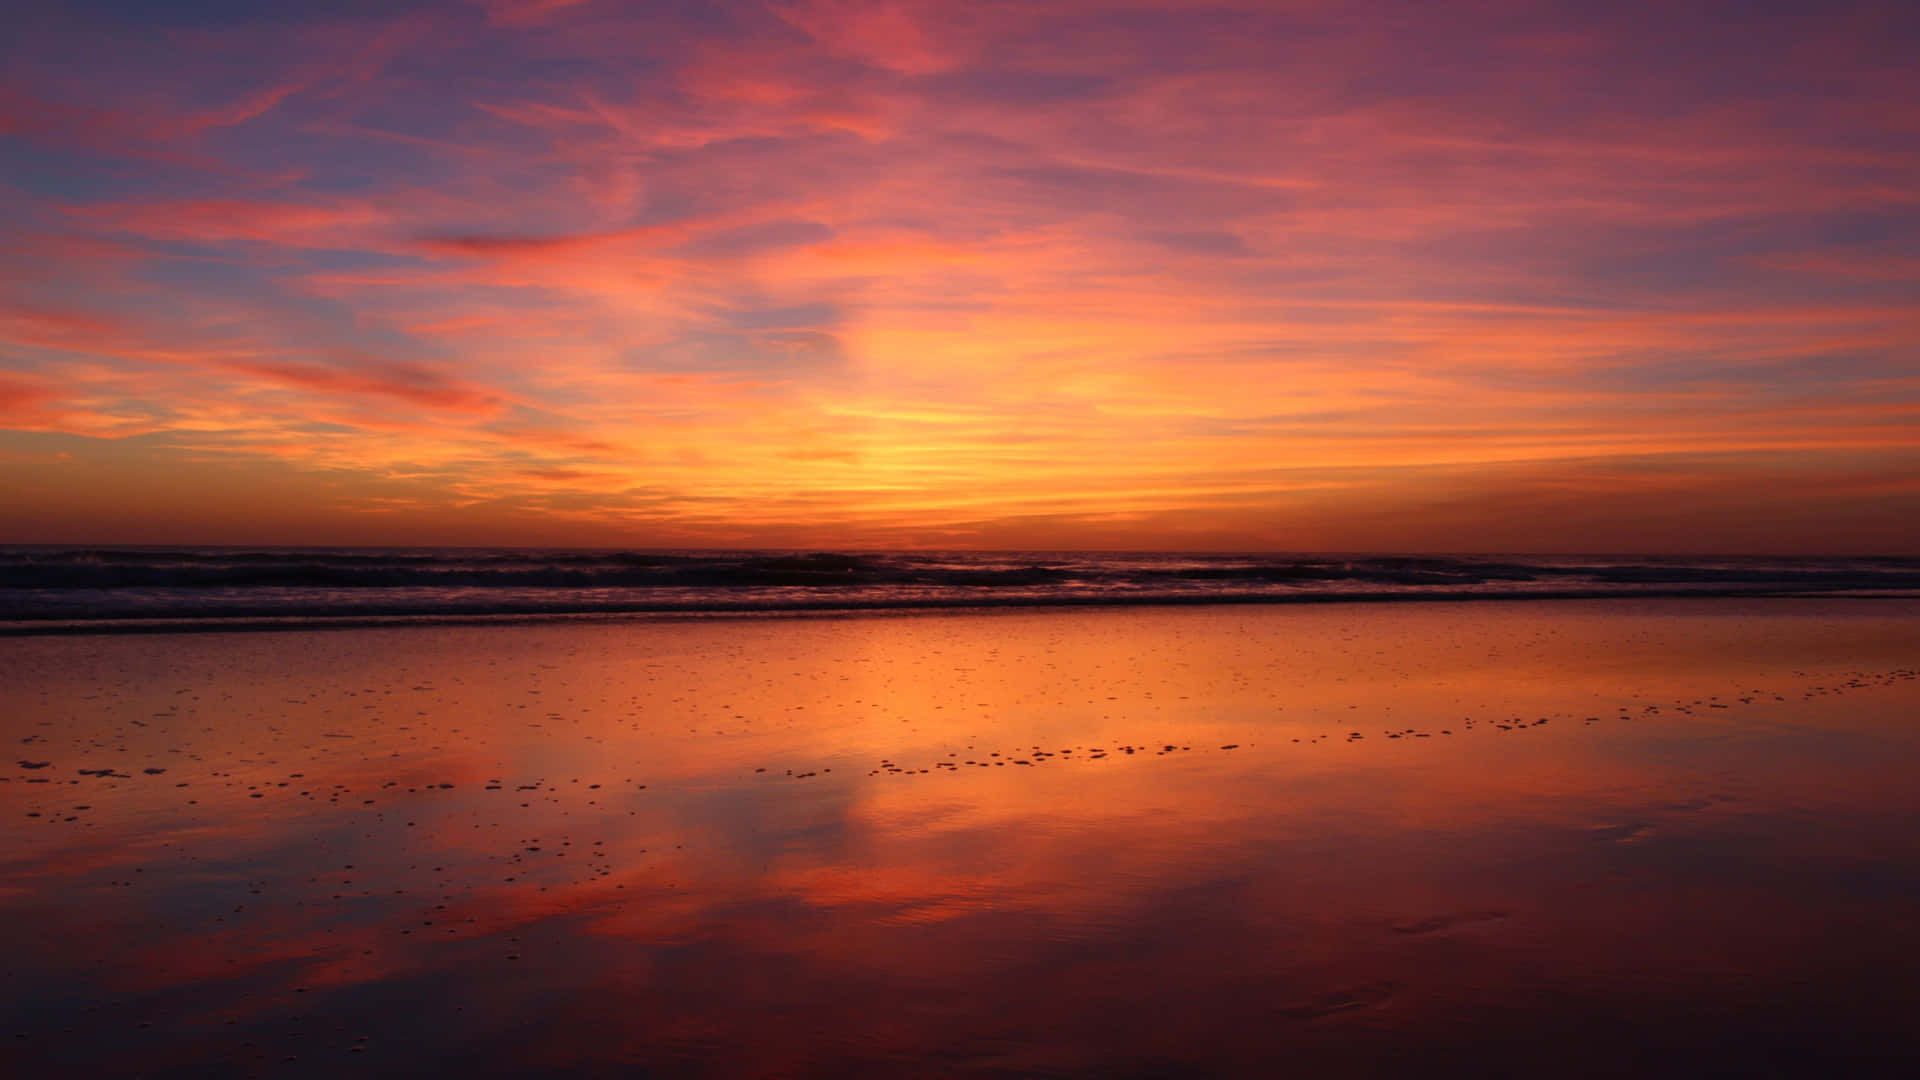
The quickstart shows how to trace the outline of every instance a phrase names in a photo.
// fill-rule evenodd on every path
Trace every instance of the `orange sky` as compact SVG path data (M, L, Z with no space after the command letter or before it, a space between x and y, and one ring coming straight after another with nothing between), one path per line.
M0 59L0 543L343 543L1835 552L1920 553L1920 20L1881 4L1753 13L1750 5L1396 4L787 0L765 3L453 0L425 4L73 5L22 20Z

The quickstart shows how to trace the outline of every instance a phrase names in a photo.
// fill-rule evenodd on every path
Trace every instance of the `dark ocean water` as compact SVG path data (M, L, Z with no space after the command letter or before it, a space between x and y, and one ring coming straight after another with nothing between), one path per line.
M1920 593L1920 558L1588 557L1191 553L680 551L533 549L64 548L0 546L0 624L19 630L233 620L305 623L342 619L423 620L664 612L728 612L1154 603L1244 603L1359 599Z

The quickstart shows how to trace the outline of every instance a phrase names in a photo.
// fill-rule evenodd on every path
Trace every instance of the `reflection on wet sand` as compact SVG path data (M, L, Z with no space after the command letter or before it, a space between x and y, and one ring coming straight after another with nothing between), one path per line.
M1919 1002L1920 795L1915 795L1918 609L1911 602L1724 600L650 620L604 624L9 640L0 651L10 761L0 795L8 831L0 911L14 930L0 1059L18 1074L325 1075L459 1070L478 1075L1175 1075L1420 1072L1446 1067L1586 1074L1889 1068L1920 1048L1907 1020Z

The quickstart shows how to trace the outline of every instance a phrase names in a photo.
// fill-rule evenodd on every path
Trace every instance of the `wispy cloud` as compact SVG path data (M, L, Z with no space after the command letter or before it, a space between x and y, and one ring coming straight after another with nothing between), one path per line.
M1824 5L1817 13L1574 4L1431 5L1076 0L1044 5L923 0L618 5L597 0L445 0L399 14L202 21L183 10L120 26L52 14L26 26L0 52L0 428L168 454L189 505L227 506L222 469L280 470L328 483L328 506L376 509L395 537L449 541L537 538L550 520L596 542L1508 547L1706 544L1689 503L1729 516L1715 537L1754 546L1801 546L1793 498L1844 524L1842 547L1914 548L1920 538L1873 502L1911 498L1896 478L1920 441L1920 21L1881 5ZM61 528L122 509L61 493Z

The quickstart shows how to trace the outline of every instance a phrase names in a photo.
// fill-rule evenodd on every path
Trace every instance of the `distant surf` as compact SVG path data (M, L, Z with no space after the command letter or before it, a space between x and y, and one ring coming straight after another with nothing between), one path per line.
M1122 604L1197 604L1644 596L1920 595L1920 558L1616 557L1192 553L640 551L618 550L145 547L0 547L0 632L188 628L196 626L533 618L679 612L714 613Z

